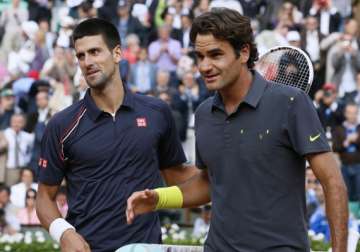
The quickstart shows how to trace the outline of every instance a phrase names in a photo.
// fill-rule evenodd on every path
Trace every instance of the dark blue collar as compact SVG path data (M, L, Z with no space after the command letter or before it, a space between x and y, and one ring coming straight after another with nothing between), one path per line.
M94 121L105 111L100 110L96 104L91 96L91 92L90 87L86 92L85 97L84 95L84 100L87 111L91 119ZM123 102L120 107L119 109L126 108L133 109L134 107L134 96L130 90L124 84L124 97Z
M256 108L264 92L267 85L267 84L266 80L256 71L254 70L252 71L253 75L253 80L251 84L250 88L243 101L241 102L247 104L253 108ZM225 111L225 108L223 103L222 98L219 92L216 92L214 96L212 108L216 107L217 108L222 110Z

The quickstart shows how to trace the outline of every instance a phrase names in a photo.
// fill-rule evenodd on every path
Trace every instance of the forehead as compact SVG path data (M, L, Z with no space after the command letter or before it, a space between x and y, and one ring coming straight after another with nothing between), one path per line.
M208 51L214 50L215 49L219 49L225 51L232 48L229 42L215 38L212 34L199 34L196 36L195 43L195 51L203 53L205 53Z
M98 34L100 35L85 36L76 40L75 43L75 50L76 52L85 51L89 50L89 49L101 47L106 47L106 44L102 36L102 35Z

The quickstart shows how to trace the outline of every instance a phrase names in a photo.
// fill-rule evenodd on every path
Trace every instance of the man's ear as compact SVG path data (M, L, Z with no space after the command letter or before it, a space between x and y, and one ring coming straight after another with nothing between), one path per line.
M241 63L247 63L250 57L250 46L247 44L245 44L240 50L240 55Z
M113 58L116 63L119 63L121 61L122 57L122 51L120 45L117 45L113 50Z

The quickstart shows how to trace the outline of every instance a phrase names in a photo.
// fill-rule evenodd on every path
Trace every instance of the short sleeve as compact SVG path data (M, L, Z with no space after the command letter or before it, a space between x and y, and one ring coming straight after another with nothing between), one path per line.
M38 161L39 169L39 182L50 185L59 185L62 181L64 177L65 166L61 141L61 131L59 125L54 117L48 124L41 142L41 146L39 162Z
M158 153L160 165L160 169L163 169L181 164L186 162L186 158L182 146L175 124L175 122L170 109L165 103L163 111L167 125L166 129L165 134L162 135L160 142Z
M196 162L196 167L200 169L207 169L207 168L203 161L202 160L200 153L199 153L197 144L195 144L196 152L196 158L195 156L196 161L195 164Z
M303 156L307 154L325 152L332 151L329 145L324 131L314 106L311 100L307 94L301 91L297 93L294 97L289 97L289 107L287 125L287 129L291 143L294 149L298 154Z
M198 145L196 140L195 143L195 163L197 167L197 168L202 169L207 169L207 167L203 161L203 160L200 153L198 149ZM197 131L198 119L198 111L196 111L195 116L195 138L197 141L197 135L198 129Z

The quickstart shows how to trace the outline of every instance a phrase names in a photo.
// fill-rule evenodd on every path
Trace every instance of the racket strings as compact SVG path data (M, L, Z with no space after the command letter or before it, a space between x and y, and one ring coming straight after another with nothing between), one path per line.
M291 86L299 88L308 93L311 83L308 62L305 57L302 53L292 49L283 49L272 51L262 56L257 63L256 68L262 75L266 79L277 83Z

